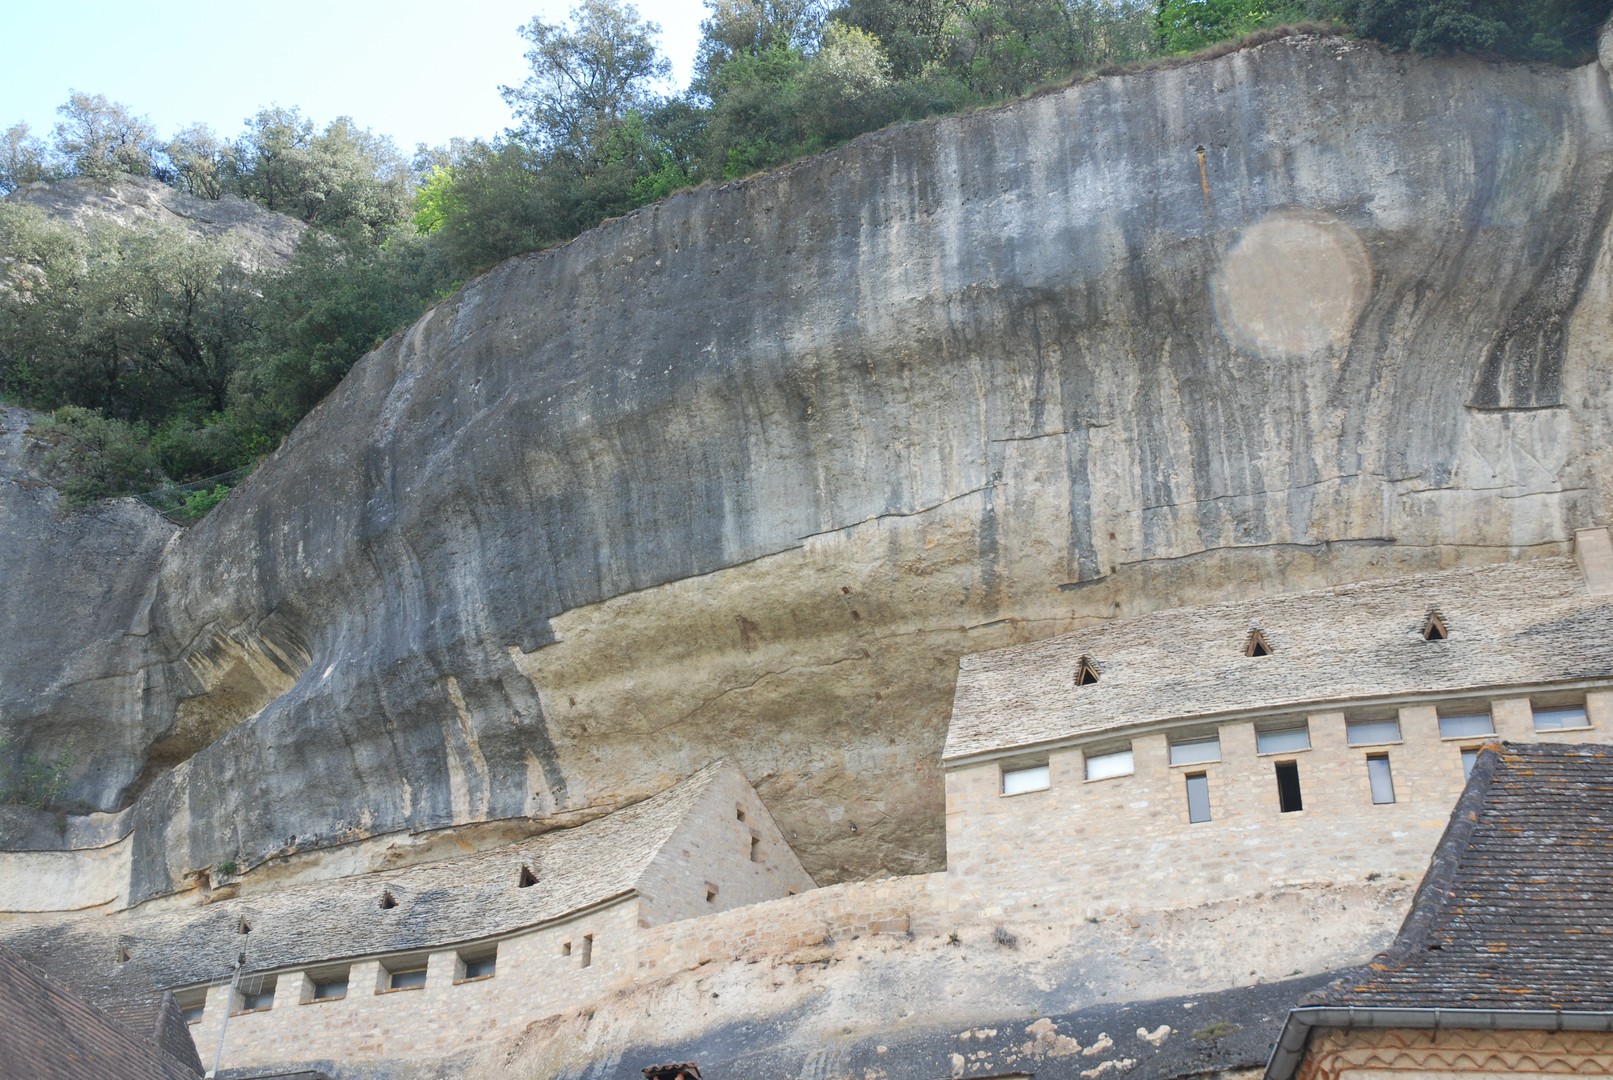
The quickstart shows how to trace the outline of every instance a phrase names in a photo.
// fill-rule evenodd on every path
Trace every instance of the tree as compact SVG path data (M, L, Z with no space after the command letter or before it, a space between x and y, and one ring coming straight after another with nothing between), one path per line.
M89 95L74 89L68 101L56 110L64 118L53 127L54 152L69 173L83 176L106 177L124 173L141 176L151 176L157 152L156 134L148 120L133 115L125 105L108 100L105 95Z
M29 125L20 122L0 133L0 195L4 195L22 185L52 177L46 163L46 150L42 141L31 135Z
M205 125L194 124L179 131L165 148L173 176L172 183L181 190L205 199L220 199L234 182L235 165L233 147Z
M702 38L697 53L695 86L700 93L708 97L722 66L737 57L754 57L775 48L792 49L804 55L816 49L825 22L826 8L822 0L704 0L709 14L701 23Z
M943 56L949 43L945 31L948 21L962 14L967 8L966 0L849 0L832 16L836 21L868 31L878 38L891 63L894 77L899 80L917 76L930 64Z
M296 108L270 107L247 119L247 129L233 147L234 189L269 208L327 229L339 230L354 222L378 234L402 219L408 211L410 179L408 164L390 140L361 128L349 117L338 117L321 132Z
M635 110L646 111L656 104L655 87L670 75L670 63L658 53L654 40L661 27L640 19L635 6L610 0L585 0L570 11L568 24L549 24L538 16L519 32L532 46L524 55L532 70L520 87L500 87L520 126L510 134L539 152L585 156L607 128Z
M1307 13L1301 0L1160 0L1155 22L1161 51L1171 54L1193 52L1220 41L1236 38L1265 26L1304 19Z
M1594 53L1597 30L1613 9L1613 0L1335 0L1326 6L1354 31L1402 48L1429 54L1442 49L1484 52L1569 64Z

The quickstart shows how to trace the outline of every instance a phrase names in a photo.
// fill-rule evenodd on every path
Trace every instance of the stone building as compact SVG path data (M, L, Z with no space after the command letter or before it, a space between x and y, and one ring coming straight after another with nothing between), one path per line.
M1350 972L1291 1011L1265 1074L1266 1080L1360 1080L1406 1076L1483 1077L1514 1073L1606 1076L1613 1073L1613 879L1613 751L1602 745L1508 745L1486 749L1453 813L1403 928L1391 948L1357 971Z
M1074 917L1139 906L1193 906L1309 883L1420 877L1481 745L1490 739L1613 742L1613 541L1599 528L1578 535L1576 556L1446 571L1227 604L1164 611L964 659L945 753L948 874L955 890L992 899L1005 911L1069 912Z
M155 988L174 991L204 1062L240 1067L297 1060L342 1062L447 1055L504 1036L633 981L642 937L658 926L809 890L814 886L745 777L720 762L651 798L583 825L494 850L397 870L283 887L272 892L124 919L115 938L83 921L36 926L10 938L13 947L75 977L96 999L114 1001Z

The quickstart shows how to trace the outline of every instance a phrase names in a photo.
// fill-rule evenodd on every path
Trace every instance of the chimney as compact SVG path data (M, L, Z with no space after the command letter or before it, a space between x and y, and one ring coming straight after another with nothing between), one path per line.
M1575 534L1574 551L1576 562L1583 576L1588 592L1592 595L1613 595L1613 538L1605 526L1577 530Z

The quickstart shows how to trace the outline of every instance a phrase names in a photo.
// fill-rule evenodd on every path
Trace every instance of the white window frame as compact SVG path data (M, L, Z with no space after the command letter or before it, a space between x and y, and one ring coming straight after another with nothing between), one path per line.
M1116 749L1098 753L1084 753L1084 778L1088 781L1098 781L1131 775L1135 774L1135 761L1132 747L1128 746L1122 749Z
M1000 794L1006 797L1048 790L1050 786L1050 764L1044 761L1036 764L1004 765L1000 771Z
M1464 711L1440 712L1438 718L1440 737L1448 739L1468 739L1496 735L1493 716L1489 710L1477 711ZM1475 727L1465 727L1459 722L1474 722L1483 720L1485 726L1485 730L1479 730Z
M1352 720L1346 720L1346 740L1349 747L1397 744L1404 741L1399 716ZM1393 738L1377 737L1392 728ZM1382 731L1376 730L1380 726L1384 726ZM1358 732L1363 734L1360 738L1356 737Z
M1169 745L1169 762L1171 766L1185 766L1216 763L1221 762L1221 752L1218 732L1207 736L1198 736L1171 741ZM1214 752L1209 756L1200 756L1211 750Z
M1257 755L1293 753L1312 749L1307 720L1301 720L1296 723L1283 724L1256 728ZM1268 742L1267 739L1279 739L1284 736L1293 736L1296 732L1304 738L1302 745L1296 741L1292 744L1284 744L1280 742Z
M1585 730L1592 726L1587 706L1584 702L1575 704L1546 706L1532 708L1532 716L1533 730L1538 733ZM1546 726L1540 725L1543 717L1567 718L1576 717L1583 722L1572 724L1557 723Z

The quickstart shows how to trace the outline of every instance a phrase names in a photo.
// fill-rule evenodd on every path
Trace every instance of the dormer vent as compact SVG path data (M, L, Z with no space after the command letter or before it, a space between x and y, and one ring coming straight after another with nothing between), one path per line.
M250 922L247 918L243 917L238 921L237 928L237 932L243 935L250 934L252 930L252 926Z
M1251 630L1246 641L1245 655L1249 657L1262 657L1271 655L1273 651L1261 630L1257 628Z
M1098 672L1093 662L1089 656L1081 656L1076 669L1074 680L1076 687L1094 684L1098 681Z
M1431 610L1428 614L1422 630L1423 639L1429 641L1442 641L1447 639L1449 635L1441 614L1437 611Z
M518 881L518 888L527 888L537 884L537 878L530 866L523 864L520 870Z
M397 901L393 893L389 890L384 890L379 902L379 906L383 909L394 909L397 905Z

